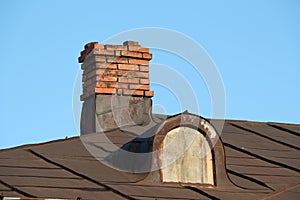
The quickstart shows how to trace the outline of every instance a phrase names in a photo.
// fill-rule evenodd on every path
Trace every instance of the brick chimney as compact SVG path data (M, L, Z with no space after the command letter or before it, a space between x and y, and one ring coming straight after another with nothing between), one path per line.
M83 71L82 82L83 80L83 94L79 97L83 103L81 118L81 134L86 134L90 133L106 131L126 126L138 125L140 126L147 125L151 120L152 103L151 98L155 92L150 91L149 72L149 62L153 56L149 52L149 48L141 47L136 41L127 41L120 45L105 45L94 42L86 44L78 59L79 63L82 63L81 68Z

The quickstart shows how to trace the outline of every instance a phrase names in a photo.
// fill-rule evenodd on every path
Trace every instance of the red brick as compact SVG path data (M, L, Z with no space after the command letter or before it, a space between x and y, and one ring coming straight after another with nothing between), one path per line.
M129 88L129 84L125 83L117 83L116 88L123 89L128 89Z
M139 66L139 70L145 72L149 72L149 66L145 66L141 65Z
M148 60L134 59L130 59L128 60L130 64L138 64L145 65L149 65L149 61Z
M106 87L109 88L116 88L117 83L115 82L107 82L107 83Z
M154 91L144 91L144 96L149 97L153 97L154 95Z
M137 78L129 78L122 77L118 78L119 81L117 82L126 83L139 83L139 79Z
M104 82L96 82L96 87L100 88L104 88L107 87L106 83Z
M115 50L108 50L101 48L95 48L87 55L108 55L113 56L115 54L114 51Z
M128 57L138 58L142 58L143 56L143 54L138 52L128 51L121 51L121 56Z
M102 44L96 43L95 45L94 43L94 48L97 48L104 49L104 45Z
M149 78L149 73L145 72L136 72L136 77L143 78Z
M149 73L145 72L133 71L128 71L128 73L123 75L124 77L126 76L128 78L149 78Z
M106 76L110 76L117 77L117 70L105 70L104 74L102 75Z
M97 81L101 81L112 82L116 82L117 80L117 78L115 77L103 76L105 77L99 76L101 77L97 77Z
M96 55L101 53L99 52L101 52L105 49L96 48L92 49L92 51L88 54Z
M150 90L150 86L148 85L144 85L134 84L130 84L129 87L129 89L133 89L144 90Z
M122 64L118 64L118 69L125 70L139 70L139 67L136 65Z
M98 70L94 70L90 72L86 75L85 74L85 78L83 78L83 81L88 80L94 77L95 76L117 76L117 72L116 70L106 69L96 69Z
M149 48L145 48L138 46L128 46L128 51L132 51L144 53L149 53Z
M96 46L104 46L100 44L97 43L99 42L91 42L87 43L84 47L84 49L90 49L95 47Z
M107 58L106 61L108 63L119 63L123 64L126 63L124 64L128 63L128 58L122 58L118 57L116 58Z
M149 79L140 79L139 82L141 84L150 84L150 83Z
M84 62L85 59L91 54L99 54L97 53L101 50L99 49L103 49L103 45L99 44L96 42L91 42L89 43L84 46L85 50L81 52L81 56L78 58L78 62L80 63Z
M144 92L140 90L135 90L123 89L123 93L124 95L139 96L143 96Z
M119 77L123 77L121 76L127 77L127 73L130 71L117 70L117 76Z
M105 74L106 70L102 69L99 69L91 71L85 75L86 77L85 81L86 80L89 79L97 75L101 75Z
M119 45L104 45L104 48L107 50L127 50L127 46Z
M90 53L93 55L99 55L110 56L114 56L115 54L114 50L108 50L97 48L93 49Z
M106 62L106 58L103 56L95 56L95 58L94 58L96 62L106 63L104 62Z
M112 55L112 56L116 53L112 50L100 50L100 55Z
M133 95L143 96L144 92L139 90L135 90L133 93Z
M134 78L138 77L137 74L138 71L124 71L127 72L123 74L124 77L129 78Z
M97 93L104 94L115 94L116 93L116 89L114 88L95 88L95 92Z
M152 58L152 54L148 53L143 53L142 56L144 59L151 60Z
M105 69L117 69L117 64L108 64L100 63L96 63L96 68Z
M115 50L115 56L121 56L121 51L119 50Z

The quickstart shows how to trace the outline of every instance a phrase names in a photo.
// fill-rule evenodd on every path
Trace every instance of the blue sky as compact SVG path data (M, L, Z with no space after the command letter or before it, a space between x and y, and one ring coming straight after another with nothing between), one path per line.
M274 0L264 1L253 0L249 1L145 1L85 1L26 1L4 0L0 2L0 23L1 27L0 36L1 73L0 86L1 91L0 106L0 149L25 144L34 143L78 135L74 121L72 105L74 83L80 66L77 62L77 58L85 43L92 41L103 41L111 36L127 30L146 27L159 27L175 30L192 38L204 48L216 64L224 84L226 95L226 118L259 121L269 121L293 123L300 123L300 95L299 91L300 81L300 28L299 24L300 14L300 3L296 0L278 1ZM206 117L210 116L210 99L202 79L194 79L192 73L184 74L202 98L200 114ZM161 92L158 87L153 86L157 91L153 103L165 106L165 111L169 114L174 114L186 109L169 103L172 98L168 92ZM179 71L188 64L172 55L154 50L154 62L168 65ZM203 89L196 88L198 83Z

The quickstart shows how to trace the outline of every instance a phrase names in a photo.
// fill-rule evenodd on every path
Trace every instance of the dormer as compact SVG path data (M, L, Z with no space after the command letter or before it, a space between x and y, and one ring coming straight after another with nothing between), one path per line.
M153 170L145 180L170 184L180 184L204 187L214 187L231 184L226 173L225 164L225 156L223 144L218 134L213 126L205 119L189 113L183 113L167 119L159 128L153 139L153 144L152 149L153 153L152 162L152 169L160 169L158 170Z

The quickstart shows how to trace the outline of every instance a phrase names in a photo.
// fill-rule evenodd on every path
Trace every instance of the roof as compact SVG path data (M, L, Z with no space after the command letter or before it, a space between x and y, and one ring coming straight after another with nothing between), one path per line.
M79 137L58 140L40 144L27 145L0 151L0 192L3 196L18 197L65 198L75 199L79 197L85 199L207 199L298 199L300 192L300 156L299 152L300 138L300 125L294 124L272 123L226 120L223 131L220 137L225 147L226 169L229 178L234 184L230 186L207 188L196 187L180 184L157 183L147 181L148 173L129 173L116 170L107 166L93 157L87 150ZM123 145L135 139L136 135L130 131L114 130L107 133L110 140L119 146Z

